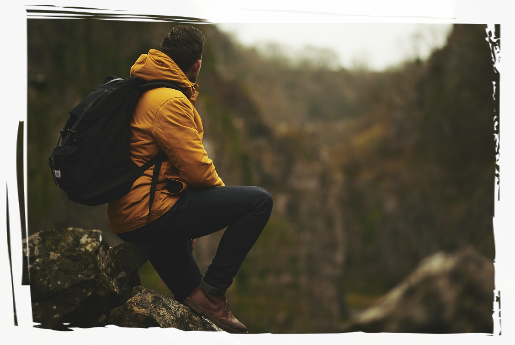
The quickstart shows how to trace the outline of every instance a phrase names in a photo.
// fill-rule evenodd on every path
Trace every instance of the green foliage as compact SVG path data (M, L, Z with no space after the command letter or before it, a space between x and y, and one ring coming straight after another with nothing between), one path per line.
M232 311L243 321L247 319L253 333L300 333L309 332L309 320L302 302L302 290L299 279L301 275L299 260L299 253L300 245L299 238L294 226L284 218L272 217L264 229L262 234L245 260L229 292Z
M249 155L246 151L241 139L241 134L235 126L235 117L221 104L216 100L207 95L205 99L200 102L199 109L209 109L209 118L205 119L204 124L207 129L205 139L214 142L214 148L213 153L216 158L216 163L217 170L227 171L227 174L223 175L223 179L226 185L237 184L241 181L245 181L245 185L252 185L252 167L250 163ZM214 137L212 133L217 133Z
M377 233L379 230L379 214L378 210L371 210L361 221L361 228L360 232L362 237L362 240L365 245L371 245L375 242L377 237Z
M148 287L152 289L169 298L173 298L173 295L166 285L159 276L149 261L147 261L138 271L138 272L142 286Z

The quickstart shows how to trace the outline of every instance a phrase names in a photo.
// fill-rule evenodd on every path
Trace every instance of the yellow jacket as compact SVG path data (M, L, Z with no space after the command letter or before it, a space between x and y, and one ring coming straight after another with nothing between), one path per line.
M203 144L203 128L201 119L195 108L198 85L189 81L180 68L165 54L157 50L151 49L148 54L142 54L131 68L130 75L139 77L146 80L168 80L185 89L185 94L178 90L167 88L159 88L148 91L142 95L135 109L131 123L131 133L130 152L132 161L140 166L158 154L162 150L168 158L162 164L149 222L155 220L171 208L179 198L180 194L173 194L164 188L168 179L181 181L185 189L190 187L201 188L225 185L217 173L214 164L205 151ZM150 189L153 171L153 166L136 180L128 194L117 200L108 204L107 212L112 233L121 233L133 230L145 225L147 220Z

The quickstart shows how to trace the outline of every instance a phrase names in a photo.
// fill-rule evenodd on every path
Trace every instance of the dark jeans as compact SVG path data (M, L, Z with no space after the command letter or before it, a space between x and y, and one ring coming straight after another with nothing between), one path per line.
M148 224L145 231L144 227L118 235L123 241L150 241L152 245L151 263L159 275L174 295L175 299L181 302L199 285L201 281L221 292L225 291L231 284L244 259L258 238L269 219L274 201L270 194L262 188L245 186L231 187L226 186L201 189L187 189L170 210L156 220ZM188 240L201 237L221 230L227 228L221 239L215 256L203 277L190 250Z

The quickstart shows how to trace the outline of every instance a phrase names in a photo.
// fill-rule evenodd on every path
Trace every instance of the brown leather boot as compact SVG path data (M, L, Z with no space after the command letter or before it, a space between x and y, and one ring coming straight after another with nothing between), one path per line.
M204 316L222 329L230 333L248 333L247 327L235 318L229 309L229 303L226 299L225 294L214 294L209 292L200 286L196 287L190 295L190 296L185 299L184 303L199 315Z

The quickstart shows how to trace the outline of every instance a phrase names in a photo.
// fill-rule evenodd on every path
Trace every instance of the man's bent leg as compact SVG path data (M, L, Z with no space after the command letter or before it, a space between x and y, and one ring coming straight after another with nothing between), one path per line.
M197 286L183 302L196 312L205 316L224 330L233 333L248 333L246 326L236 319L230 310L225 295L225 291L231 284L243 260L256 241L267 222L270 216L273 202L272 198L265 190L255 187L222 187L190 192L178 208L182 216L186 215L186 226L190 237L199 237L215 231L220 228L228 226L221 240L216 254L199 286ZM197 217L187 217L188 213L197 215Z
M190 189L180 199L177 206L177 220L183 227L188 238L198 238L212 233L227 227L225 232L220 241L216 254L203 279L203 286L206 290L216 293L223 293L231 284L245 257L255 243L269 219L273 204L273 200L269 193L262 188L241 186L242 187L215 187L204 189Z

